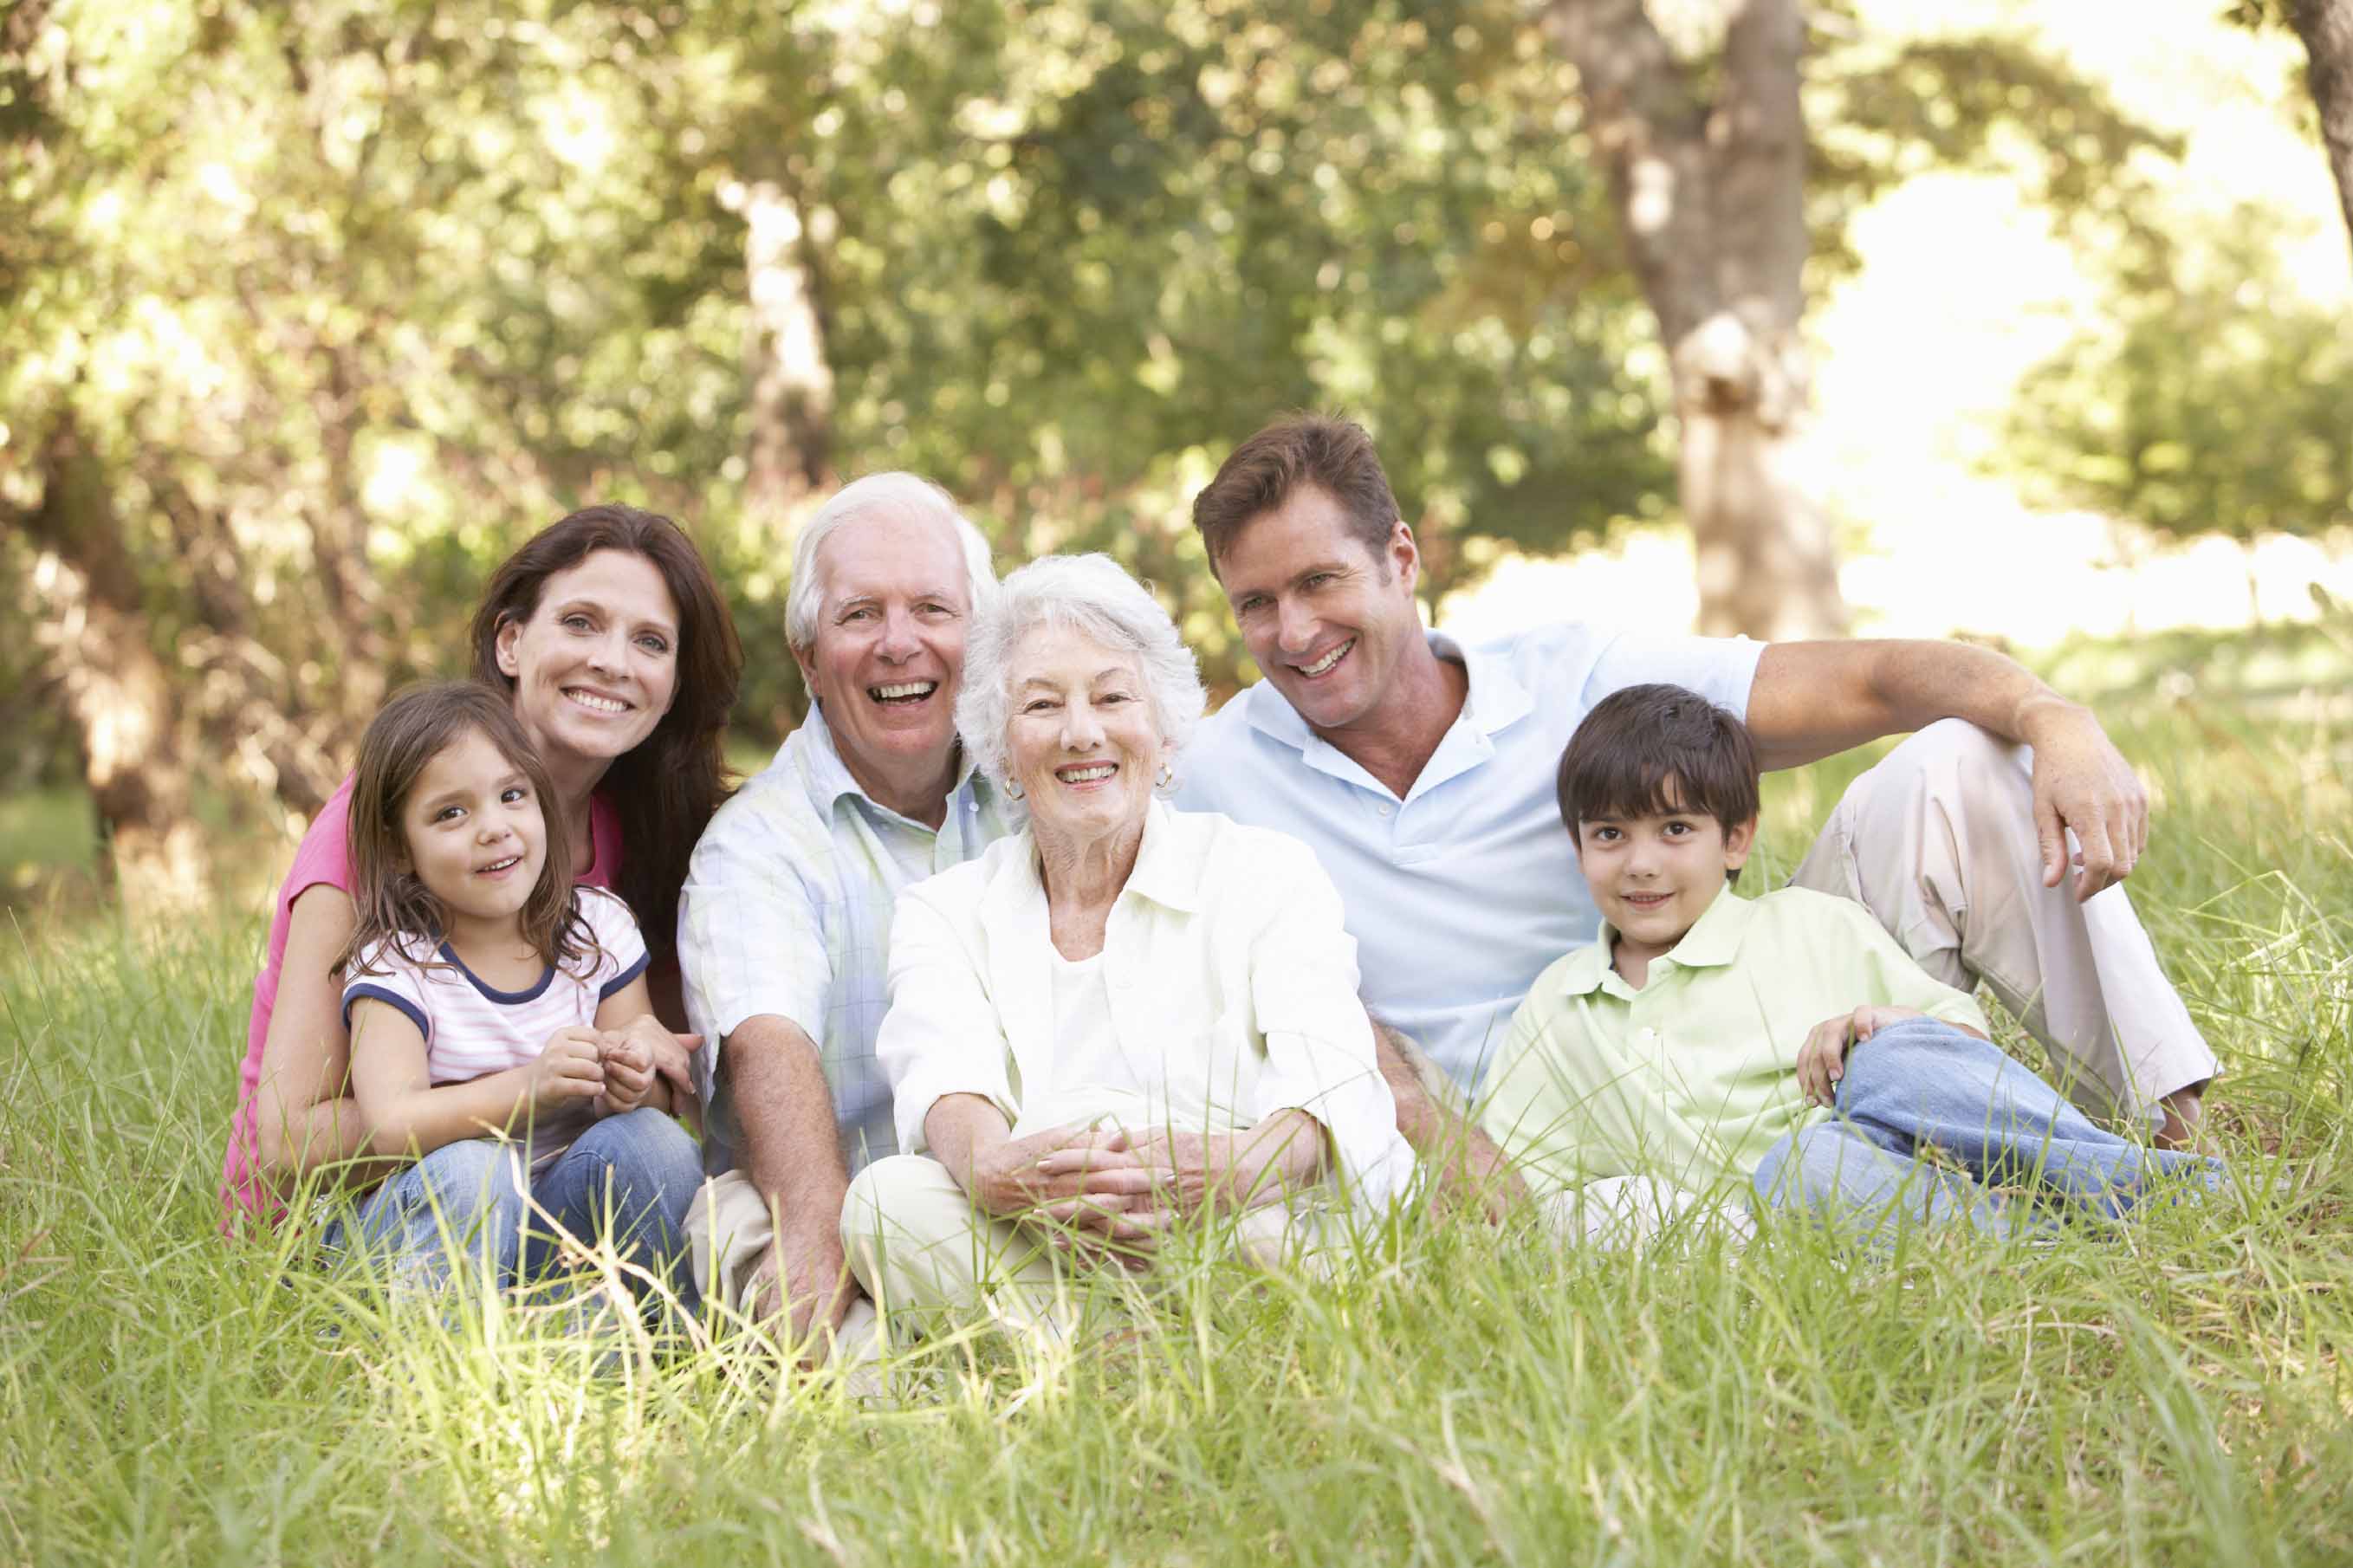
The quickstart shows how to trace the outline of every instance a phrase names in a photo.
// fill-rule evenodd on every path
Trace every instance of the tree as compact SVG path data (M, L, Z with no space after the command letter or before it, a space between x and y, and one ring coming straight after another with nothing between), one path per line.
M2337 312L2300 300L2281 272L2279 222L2248 207L2209 232L2155 252L2129 252L2110 266L2113 321L2084 331L2022 378L2005 431L2005 457L2050 500L2127 520L2170 542L2221 535L2249 546L2269 534L2314 535L2353 522L2353 444L2347 441L2347 410L2353 407L2353 346Z
M2000 166L1996 132L2023 127L2048 155L2028 174L2046 200L2073 214L2115 210L2137 187L2119 174L2131 153L2163 142L2117 113L2098 92L2012 38L1914 41L1893 51L1833 38L1808 69L1807 16L1856 39L1843 14L1785 0L1728 0L1717 28L1695 26L1686 6L1671 35L1641 0L1553 0L1545 16L1549 35L1576 68L1587 136L1608 172L1619 239L1665 345L1679 435L1677 474L1682 510L1694 535L1702 597L1700 630L1774 637L1832 634L1845 626L1831 527L1799 477L1799 451L1809 413L1811 378L1803 331L1810 258L1835 265L1843 258L1842 221L1855 205L1923 162ZM1809 75L1817 132L1809 135Z
M1779 561L1772 531L1804 501L1777 468L1803 393L1798 333L1806 253L1834 268L1852 206L1920 162L1985 156L1990 125L2078 116L2041 172L2053 200L2094 202L2128 139L2076 87L2013 47L1842 46L1797 89L1787 13L1759 0L1726 60L1761 51L1752 157L1713 148L1719 65L1704 39L1626 75L1626 103L1580 114L1576 76L1516 1L994 0L868 7L738 0L296 0L276 6L127 0L111 6L18 5L0 25L0 584L40 623L41 683L61 694L119 857L185 818L199 784L280 825L315 810L390 683L463 666L461 623L484 570L525 533L588 500L631 500L681 518L718 566L750 656L741 723L773 736L801 700L779 613L795 521L838 475L908 467L945 482L1012 557L1103 548L1158 585L1218 687L1249 675L1186 510L1227 446L1287 406L1345 406L1374 427L1437 598L1509 547L1551 552L1672 511L1677 458L1660 416L1671 385L1684 401L1683 500L1736 560ZM1631 135L1684 160L1677 249L1639 226ZM1713 366L1709 321L1735 323L1746 347ZM101 776L100 752L135 734L142 760ZM1781 610L1736 570L1750 598L1718 624ZM1597 11L1632 28L1639 5Z
M2318 119L2318 129L2339 195L2349 242L2353 242L2353 0L2238 0L2229 14L2233 20L2249 26L2284 24L2295 31L2305 47L2307 62L2306 81Z

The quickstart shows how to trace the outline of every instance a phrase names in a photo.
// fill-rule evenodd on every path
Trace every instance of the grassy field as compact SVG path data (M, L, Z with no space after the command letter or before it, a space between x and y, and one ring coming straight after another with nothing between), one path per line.
M833 1382L787 1376L749 1339L666 1363L592 1367L579 1346L492 1307L444 1330L356 1294L292 1244L228 1247L213 1235L213 1193L259 932L248 919L140 937L100 924L14 933L0 956L0 1557L28 1563L2261 1563L2353 1562L2353 1151L2349 1151L2353 728L2290 699L2256 720L2191 716L2152 689L2119 728L2159 790L2158 834L2132 892L2230 1071L2211 1104L2218 1144L2245 1176L2246 1197L2156 1216L2119 1238L2075 1233L2040 1251L1946 1239L1866 1262L1792 1236L1748 1249L1561 1258L1528 1236L1433 1220L1403 1224L1339 1282L1310 1288L1208 1267L1182 1275L1133 1340L1044 1365L989 1345L934 1359L930 1396L888 1411L860 1408ZM1773 782L1767 859L1788 865L1852 768L1847 763Z

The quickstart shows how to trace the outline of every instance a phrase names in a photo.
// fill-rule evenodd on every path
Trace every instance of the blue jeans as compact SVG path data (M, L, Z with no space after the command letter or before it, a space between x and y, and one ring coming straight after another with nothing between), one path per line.
M669 1115L642 1108L593 1123L543 1173L529 1176L522 1146L482 1137L446 1144L386 1181L357 1205L354 1237L340 1220L327 1236L328 1245L367 1256L399 1283L430 1289L445 1285L459 1262L500 1289L532 1281L556 1269L562 1245L548 1219L585 1244L612 1243L622 1260L668 1281L691 1312L695 1290L684 1218L703 1177L695 1142Z
M2218 1190L2224 1167L2207 1156L2143 1147L2098 1127L2031 1071L1989 1043L1925 1017L1905 1020L1882 1029L1852 1051L1836 1095L1836 1116L1780 1139L1757 1166L1753 1180L1757 1207L1802 1209L1870 1237L1903 1225L1965 1223L1989 1234L2010 1235L2035 1225L1988 1189L1989 1184L2038 1186L2071 1205L2112 1219L2125 1216L2152 1184L2176 1184L2186 1195ZM1917 1154L1928 1143L1951 1157L1963 1171L1927 1165Z

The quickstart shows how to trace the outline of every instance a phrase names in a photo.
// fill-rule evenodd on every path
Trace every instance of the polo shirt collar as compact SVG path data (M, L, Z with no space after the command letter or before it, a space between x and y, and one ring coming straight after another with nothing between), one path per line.
M1468 648L1450 634L1433 631L1428 633L1429 645L1438 656L1462 663L1468 675L1464 716L1479 732L1491 737L1533 710L1535 700L1515 674L1508 658L1497 653Z
M807 776L811 799L828 814L846 796L854 796L874 809L904 820L913 820L872 799L857 782L842 759L820 705L813 701L800 727L808 742ZM969 787L976 797L984 797L990 785L971 753L958 742L958 774L950 793L951 802Z
M1720 967L1734 963L1755 906L1726 887L1675 946L1656 962L1667 962L1682 968ZM1560 978L1563 994L1585 994L1602 988L1606 979L1614 975L1611 955L1618 931L1606 919L1600 921L1596 942L1576 952Z
M1463 716L1482 734L1492 736L1533 710L1534 700L1504 655L1465 647L1457 638L1440 631L1424 633L1432 652L1464 665L1468 680ZM1261 679L1248 693L1247 719L1251 727L1303 752L1320 740L1271 680Z

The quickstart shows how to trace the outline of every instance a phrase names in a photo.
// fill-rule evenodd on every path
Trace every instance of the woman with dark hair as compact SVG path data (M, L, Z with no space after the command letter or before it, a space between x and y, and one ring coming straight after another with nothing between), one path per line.
M575 882L621 894L643 928L658 976L656 1007L676 1022L674 945L676 903L691 848L724 795L720 742L740 680L742 656L731 619L705 562L674 521L628 506L600 505L575 511L533 538L495 572L472 626L475 676L505 694L547 773L569 828ZM278 1215L280 1193L311 1172L333 1167L354 1184L380 1178L389 1167L352 1164L367 1148L367 1131L348 1092L349 1043L333 966L354 929L348 778L311 823L277 902L266 962L257 981L238 1106L225 1163L222 1194L227 1221ZM692 1079L682 1047L659 1064L679 1089L691 1092Z

